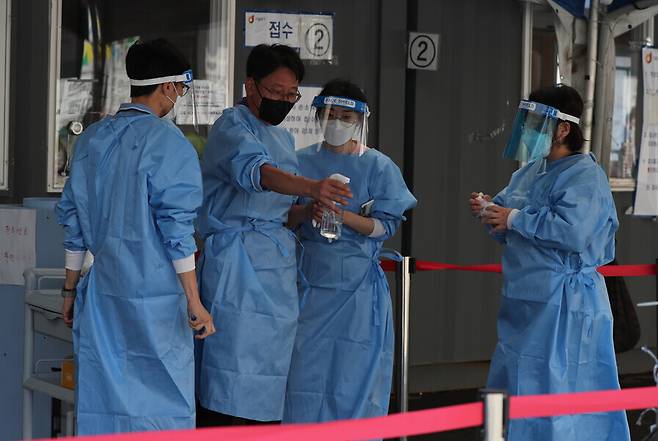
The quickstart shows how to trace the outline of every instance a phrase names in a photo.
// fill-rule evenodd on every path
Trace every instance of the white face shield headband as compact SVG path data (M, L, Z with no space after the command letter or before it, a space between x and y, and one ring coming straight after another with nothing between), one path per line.
M193 126L198 133L198 122L196 106L196 97L193 79L193 71L190 69L181 74L147 79L130 79L130 86L149 86L163 84L171 82L172 83L183 83L184 87L184 93L178 97L185 97L190 89L192 93L191 99L192 101L192 112ZM167 97L172 101L171 98Z
M368 128L367 121L370 113L367 103L345 97L335 96L315 96L312 105L314 115L309 115L307 133L315 133L319 134L318 143L318 149L323 141L334 147L342 146L351 140L356 141L356 149L352 153L360 156L365 152L367 140Z
M575 124L581 123L579 118L562 112L555 108L541 103L526 100L522 100L519 105L510 136L503 155L504 158L520 161L531 161L543 158L549 154L556 127L560 121L568 121Z

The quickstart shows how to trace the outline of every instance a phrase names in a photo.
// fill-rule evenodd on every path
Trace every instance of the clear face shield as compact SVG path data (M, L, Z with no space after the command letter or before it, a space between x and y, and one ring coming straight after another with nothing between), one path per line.
M192 69L190 69L179 75L170 76L148 79L130 79L131 86L146 86L162 84L171 82L175 85L182 82L183 86L182 95L178 93L178 87L176 89L177 96L174 109L175 114L174 118L177 123L185 123L191 122L196 132L199 133L198 124L198 119L196 101L196 95L194 85ZM179 122L178 119L185 120Z
M366 149L368 129L367 124L369 110L366 103L348 98L333 96L316 96L312 102L311 114L307 120L308 124L307 133L312 133L316 135L318 148L324 146L342 153L362 155Z
M549 155L557 125L561 121L569 121L579 125L579 118L561 112L556 108L532 101L522 100L519 105L518 111L513 124L511 136L503 154L504 158L527 162L543 158Z

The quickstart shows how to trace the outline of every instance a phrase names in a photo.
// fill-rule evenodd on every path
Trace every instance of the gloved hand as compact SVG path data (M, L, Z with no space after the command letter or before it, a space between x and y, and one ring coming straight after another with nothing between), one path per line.
M486 195L481 192L478 193L472 192L469 201L472 215L476 217L482 217L485 213L485 209L489 206L494 205L491 201L492 199L490 195Z
M215 333L215 329L212 316L210 314L205 308L199 300L188 303L188 310L189 317L188 325L196 331L195 339L204 339Z

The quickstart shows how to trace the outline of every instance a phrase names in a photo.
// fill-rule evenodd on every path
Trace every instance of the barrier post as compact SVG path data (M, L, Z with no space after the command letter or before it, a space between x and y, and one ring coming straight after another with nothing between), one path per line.
M483 420L482 439L485 441L505 441L506 437L508 419L509 415L508 397L504 391L483 389L479 392L483 401Z
M395 410L398 412L408 412L408 387L409 365L409 317L411 273L415 272L415 259L410 257L403 257L402 261L396 264L396 310L395 337L396 341L395 362L396 367L394 381L395 393L396 397L395 404Z

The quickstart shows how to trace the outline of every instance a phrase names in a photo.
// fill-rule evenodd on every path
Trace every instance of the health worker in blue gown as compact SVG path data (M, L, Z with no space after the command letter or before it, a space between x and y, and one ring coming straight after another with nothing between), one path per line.
M121 105L117 113L87 127L77 142L70 175L57 208L58 220L65 230L66 272L63 313L66 323L73 326L76 372L76 410L78 435L136 431L193 428L195 419L194 386L193 328L199 332L197 338L205 338L214 332L213 320L200 301L195 275L193 225L202 197L201 175L196 151L171 121L164 118L193 85L190 65L172 45L162 39L136 43L127 52L126 67L131 83L131 102ZM90 270L79 280L83 257L88 250L95 258Z
M614 236L619 224L607 177L592 154L582 153L583 137L579 124L584 104L577 91L569 86L553 86L533 92L527 101L521 101L504 157L528 162L514 173L507 187L494 197L473 193L470 202L473 213L481 217L494 239L503 244L503 270L504 284L498 320L498 342L492 359L487 387L506 390L512 395L525 395L620 389L613 345L613 327L611 310L604 280L596 268L613 260L615 252ZM630 439L625 412L613 412L544 418L511 420L507 439L511 441L602 441L622 441Z
M199 425L228 425L244 419L251 423L277 421L282 418L285 393L298 316L297 264L295 235L287 226L289 210L299 196L310 197L328 204L343 203L351 196L348 185L329 179L310 179L300 176L293 137L286 129L278 127L301 96L298 89L304 75L304 67L296 51L285 45L258 45L248 55L245 84L246 98L234 107L225 110L213 126L205 149L202 170L204 185L204 198L198 226L205 243L199 267L200 290L203 302L217 320L218 332L197 347Z
M318 129L322 141L298 151L299 168L302 175L315 179L322 179L337 174L348 180L353 196L348 204L341 206L343 222L338 230L325 229L323 222L323 205L304 197L291 216L292 224L301 224L300 235L302 248L301 277L305 277L310 288L301 298L299 322L287 388L284 422L301 423L387 415L391 389L394 343L389 286L379 263L383 242L393 236L404 219L403 213L416 205L416 200L407 188L399 169L391 159L377 150L366 146L368 107L366 96L358 86L343 80L331 80L314 100L311 119Z

